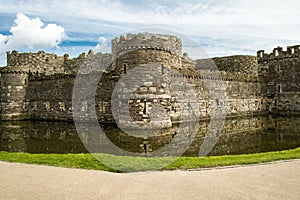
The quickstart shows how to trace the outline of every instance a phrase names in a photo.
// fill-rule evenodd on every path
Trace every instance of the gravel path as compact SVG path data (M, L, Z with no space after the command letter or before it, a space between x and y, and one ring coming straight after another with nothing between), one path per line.
M76 199L85 200L91 199L108 200L112 199L133 200L137 199L141 200L148 199L154 200L159 199L165 200L170 199L174 200L201 199L239 199L257 199L261 200L266 199L291 199L300 200L300 160L292 160L294 161L276 162L271 164L253 165L239 167L215 169L195 171L162 171L121 174L90 170L74 169L34 165L0 162L0 200L20 199L25 200L40 199L44 200L69 199Z

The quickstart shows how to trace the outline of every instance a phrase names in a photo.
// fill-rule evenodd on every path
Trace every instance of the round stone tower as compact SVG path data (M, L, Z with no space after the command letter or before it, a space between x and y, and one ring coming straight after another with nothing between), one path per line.
M170 116L171 100L168 75L172 67L180 68L182 56L182 43L180 39L173 35L169 35L146 33L141 33L137 34L128 34L112 40L112 55L114 59L114 69L116 73L120 75L115 88L115 92L112 98L114 100L112 108L117 109L113 113L115 120L120 127L139 128L169 127L172 125Z
M112 55L116 62L114 67L120 70L120 72L130 69L141 64L158 63L167 66L174 66L181 67L182 46L182 42L178 37L171 35L155 34L145 32L147 33L129 34L112 40Z
M0 82L1 88L0 86L1 102L1 120L18 120L29 119L30 116L29 111L29 101L26 100L26 91L28 84L28 72L22 71L15 71L12 69L2 69L0 72Z
M134 34L130 33L125 36L121 36L112 40L112 53L113 55L118 56L127 52L138 49L147 49L158 50L167 51L175 55L181 55L182 53L182 43L180 39L175 36L171 35L163 34L156 34L145 32L146 33L142 33Z

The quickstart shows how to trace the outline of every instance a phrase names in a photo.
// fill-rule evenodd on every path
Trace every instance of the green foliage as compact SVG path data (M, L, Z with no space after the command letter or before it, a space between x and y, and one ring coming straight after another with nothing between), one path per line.
M252 154L236 155L215 156L199 157L182 157L176 158L172 157L150 158L119 156L104 154L95 154L94 156L91 154L41 154L19 153L0 152L0 160L4 161L24 163L66 167L109 171L114 172L124 172L145 171L161 169L164 170L189 169L210 167L234 165L253 164L267 162L300 158L300 148L296 148L296 149L272 152ZM114 166L115 170L100 162L99 160L104 161L110 166ZM164 163L172 163L162 168L161 167Z

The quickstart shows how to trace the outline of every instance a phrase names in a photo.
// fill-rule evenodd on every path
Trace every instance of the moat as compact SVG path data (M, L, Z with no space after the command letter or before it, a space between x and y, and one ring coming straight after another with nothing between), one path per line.
M268 115L267 116L245 117L237 119L233 118L226 119L223 129L219 136L216 144L209 155L237 154L264 152L296 148L300 146L300 117L276 117ZM2 121L0 133L0 151L17 152L42 153L88 153L87 149L78 135L75 125L71 122L54 122L32 121ZM104 125L102 129L111 142L121 148L130 152L143 153L147 153L161 148L172 140L178 129L176 126L167 129L163 129L153 136L145 138L131 136L123 132L115 126L109 125ZM198 156L199 150L206 134L209 121L201 121L199 125L199 129L190 146L184 155L193 156ZM85 144L99 145L98 141L93 140L96 138L89 138L89 135L85 135ZM101 141L102 146L100 152L110 153L109 146L106 146L106 141ZM81 126L91 127L88 123Z

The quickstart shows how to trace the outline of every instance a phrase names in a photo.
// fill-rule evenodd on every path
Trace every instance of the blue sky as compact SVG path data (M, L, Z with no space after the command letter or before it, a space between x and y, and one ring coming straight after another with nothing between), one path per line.
M110 51L108 41L124 33L141 28L147 27L164 29L178 32L192 39L210 56L222 56L239 54L248 55L255 55L257 50L264 49L269 53L273 47L300 44L300 3L296 0L208 0L187 1L163 0L158 1L144 0L86 0L76 1L56 0L50 1L28 0L19 1L9 0L1 0L0 5L0 66L5 64L5 51L10 50L29 51L33 52L43 50L61 55L68 53L73 57L82 52L86 52L90 49L105 52Z

